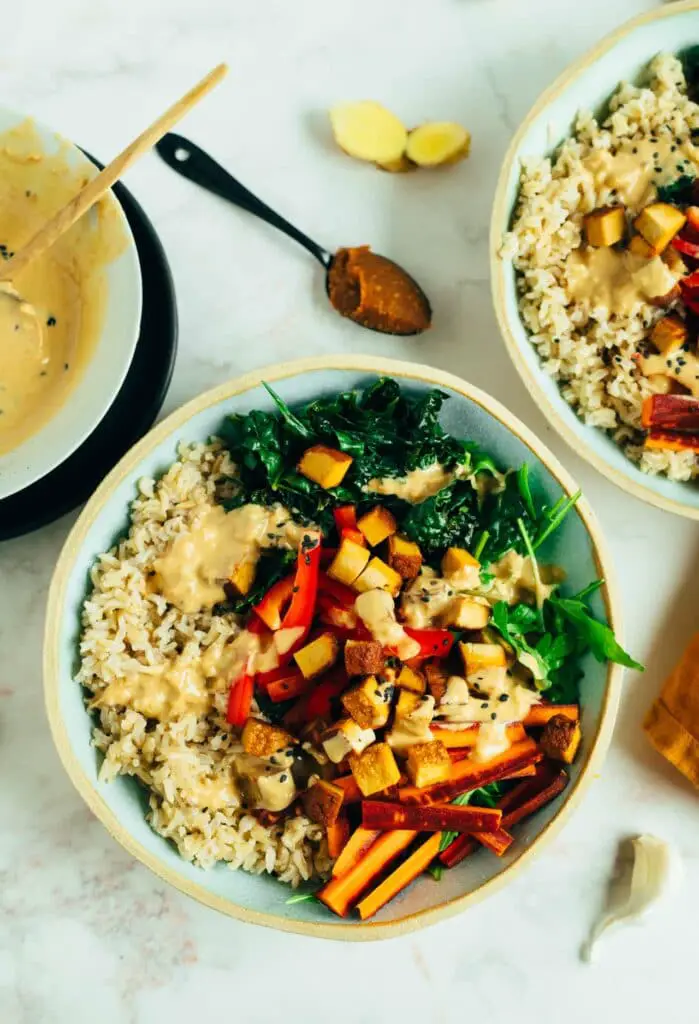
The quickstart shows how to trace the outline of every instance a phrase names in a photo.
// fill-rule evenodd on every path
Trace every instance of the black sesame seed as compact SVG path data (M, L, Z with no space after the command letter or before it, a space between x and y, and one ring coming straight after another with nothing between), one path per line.
M505 702L509 700L509 695L505 693L499 696L499 701L501 702Z
M487 709L489 705L489 703L487 702L485 702L481 704L481 709Z
M284 773L280 775L280 782L286 782L288 777L287 773Z
M49 316L46 322L49 327L55 326L57 321L55 317L53 316Z
M67 371L69 368L69 363L65 362L67 363L64 363L64 371Z
M497 718L497 714L496 712L492 712L490 718L491 716L491 720L496 720Z

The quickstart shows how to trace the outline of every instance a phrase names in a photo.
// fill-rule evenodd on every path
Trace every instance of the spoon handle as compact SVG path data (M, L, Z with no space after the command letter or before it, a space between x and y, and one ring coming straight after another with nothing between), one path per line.
M59 238L114 185L129 167L146 152L214 87L225 77L228 67L224 64L220 64L138 136L135 140L89 182L34 235L16 255L0 265L0 281L11 281L33 260L37 258Z
M332 259L332 255L260 200L205 152L187 139L175 133L169 133L162 138L155 147L161 158L174 170L184 177L271 225L302 245L327 269Z

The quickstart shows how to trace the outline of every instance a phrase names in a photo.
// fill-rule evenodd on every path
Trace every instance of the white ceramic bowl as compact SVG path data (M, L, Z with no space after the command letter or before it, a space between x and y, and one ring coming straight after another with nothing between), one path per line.
M553 426L574 450L625 491L655 506L699 520L699 486L695 483L679 483L662 476L649 476L632 463L606 433L583 423L560 393L558 384L544 372L518 310L515 272L512 263L498 257L503 235L510 225L519 187L521 158L549 154L570 132L579 109L597 109L605 104L622 80L634 81L657 53L664 51L675 53L699 42L699 0L688 0L660 7L625 24L569 68L540 97L513 138L502 167L495 198L491 224L491 277L495 310L509 353L529 392Z
M136 492L139 477L161 475L176 457L178 442L200 442L219 431L222 420L230 413L275 408L261 381L268 380L289 404L303 404L318 397L361 386L384 374L418 395L436 386L449 395L441 421L455 436L473 439L505 467L529 464L533 488L549 505L578 487L541 441L494 399L456 377L428 367L379 358L345 356L313 359L259 370L203 394L161 422L128 453L96 490L69 536L56 568L49 597L44 650L44 688L51 730L62 763L82 797L112 835L140 861L172 885L205 904L241 920L308 935L349 940L376 939L408 932L463 910L511 879L562 823L598 770L613 729L623 672L619 665L598 663L589 653L581 664L584 674L581 689L583 746L571 770L571 783L560 797L518 827L516 842L501 859L481 852L445 874L439 885L423 877L367 922L338 919L318 902L287 903L289 889L269 876L229 871L222 863L205 872L184 860L170 843L152 831L145 820L146 798L135 778L122 776L108 784L98 778L100 758L91 744L91 723L80 686L75 682L81 610L92 565L128 528L128 507ZM607 581L593 599L595 614L606 619L621 638L613 570L592 511L583 496L547 545L545 559L565 566L571 594L597 577Z
M64 405L39 431L13 450L0 456L0 500L23 489L46 474L66 459L85 439L99 423L115 398L130 366L139 333L142 293L140 265L135 243L126 218L116 198L112 194L109 199L116 209L116 226L113 218L106 218L107 223L123 233L125 241L120 255L104 268L108 289L103 324L91 358ZM95 167L80 150L44 125L34 121L44 152L50 154L67 145L66 162L71 169L83 170L93 177L97 172ZM26 116L0 107L0 134L26 120Z

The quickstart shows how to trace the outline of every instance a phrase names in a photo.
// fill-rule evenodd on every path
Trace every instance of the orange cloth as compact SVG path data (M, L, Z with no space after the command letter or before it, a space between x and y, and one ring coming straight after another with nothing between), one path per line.
M695 633L680 661L666 681L659 696L650 709L644 722L644 729L654 747L688 778L695 786L699 787L699 633Z

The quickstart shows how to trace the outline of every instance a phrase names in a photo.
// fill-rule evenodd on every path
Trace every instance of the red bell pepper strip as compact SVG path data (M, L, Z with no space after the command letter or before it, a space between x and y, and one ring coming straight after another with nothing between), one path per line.
M338 506L333 511L333 516L338 534L341 535L343 530L348 528L353 529L357 529L357 522L356 507L353 505Z
M328 673L310 694L307 704L307 717L309 721L318 718L329 719L331 715L331 702L346 689L349 684L349 680L344 669L336 669L335 671Z
M420 644L420 652L418 657L430 657L443 658L449 654L453 646L455 639L454 633L447 629L416 629L405 626L405 632Z
M353 607L356 601L357 593L344 584L331 578L326 573L322 572L319 574L318 587L319 593L327 595L334 599L336 603L344 607Z
M227 713L227 719L228 723L239 728L243 726L249 716L252 700L254 683L253 677L246 672L232 684L229 693Z
M305 678L300 671L287 669L284 676L272 682L268 685L267 692L271 700L276 703L298 697L307 692L313 687L314 681Z
M309 628L315 612L321 551L321 534L316 531L308 531L303 534L299 547L297 566L292 592L291 603L281 623L281 629L302 627Z
M337 548L327 547L323 547L321 550L320 566L324 569L328 567L335 557L337 553Z
M695 270L683 278L678 282L683 293L686 290L690 292L695 291L699 288L699 270Z
M255 614L254 609L246 626L246 628L251 634L260 635L266 632L268 628L265 622Z
M280 628L282 620L282 613L287 603L291 598L295 580L294 574L290 574L276 582L264 596L259 603L253 606L253 612L266 624L269 629L274 631Z
M672 240L671 244L677 251L694 259L699 259L699 244L688 240L680 236L676 236Z

